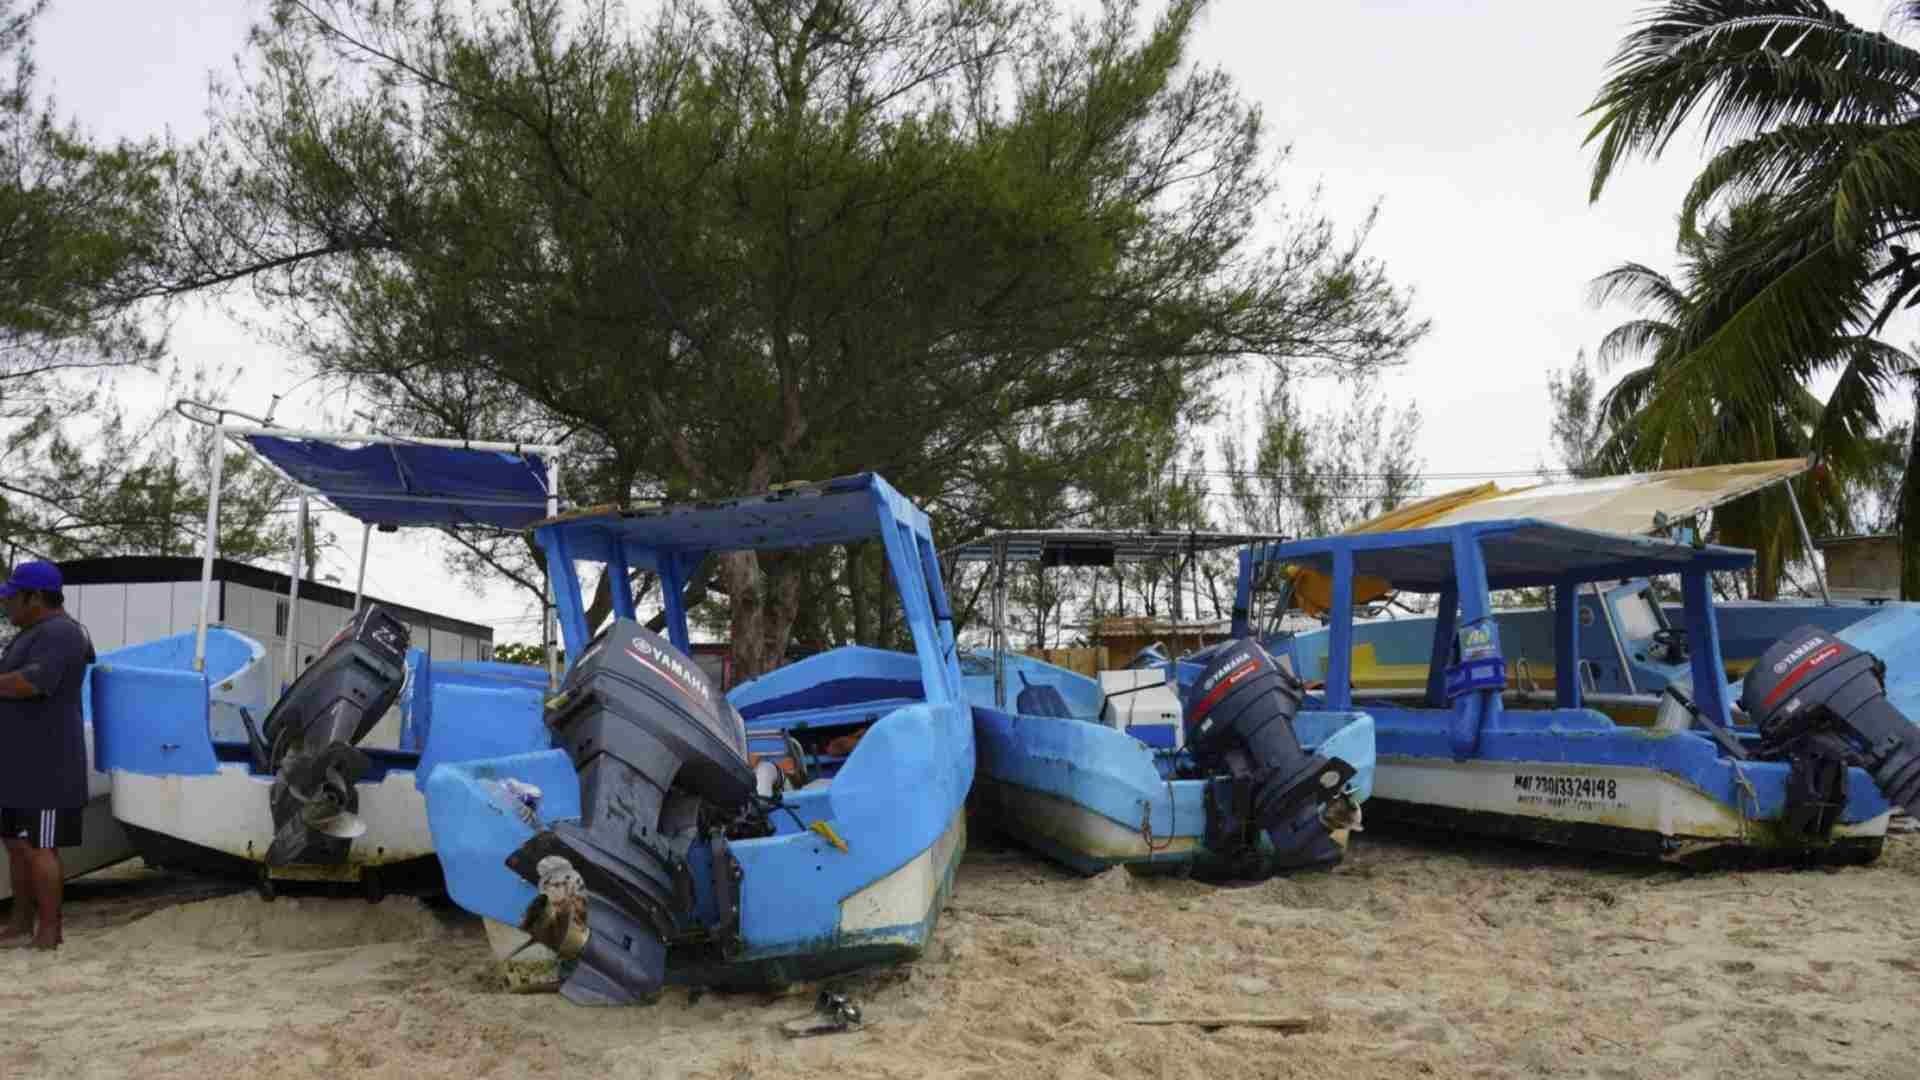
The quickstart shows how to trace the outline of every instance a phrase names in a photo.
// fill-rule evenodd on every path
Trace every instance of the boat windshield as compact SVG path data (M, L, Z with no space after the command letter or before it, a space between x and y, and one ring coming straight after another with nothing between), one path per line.
M1628 640L1640 640L1649 638L1665 626L1653 599L1650 587L1621 598L1616 605L1616 615L1619 620L1621 636Z

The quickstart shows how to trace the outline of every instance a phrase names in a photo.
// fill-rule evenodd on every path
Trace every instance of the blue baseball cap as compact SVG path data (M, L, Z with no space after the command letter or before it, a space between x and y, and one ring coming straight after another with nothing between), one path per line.
M40 561L20 563L13 569L7 581L0 585L0 599L8 598L22 591L38 591L49 592L63 590L63 580L60 570L52 563Z

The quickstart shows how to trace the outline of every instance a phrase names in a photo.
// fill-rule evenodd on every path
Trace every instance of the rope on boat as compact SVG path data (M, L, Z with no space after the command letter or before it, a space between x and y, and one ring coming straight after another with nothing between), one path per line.
M1752 800L1754 812L1756 816L1760 813L1760 804L1756 790L1746 775L1739 759L1729 758L1734 770L1737 788ZM1740 838L1743 845L1747 844L1749 840L1748 828L1749 818L1741 799L1736 795L1736 810L1740 823Z
M1172 780L1164 780L1168 796L1170 819L1170 831L1165 841L1156 846L1151 822L1151 800L1142 800L1142 815L1140 833L1150 856L1169 849L1177 832L1177 808L1172 787Z

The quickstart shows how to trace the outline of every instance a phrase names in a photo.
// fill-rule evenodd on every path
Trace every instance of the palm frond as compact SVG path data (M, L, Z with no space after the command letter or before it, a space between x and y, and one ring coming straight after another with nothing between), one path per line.
M1843 243L1869 242L1875 229L1891 221L1912 220L1920 206L1920 125L1910 122L1883 131L1880 137L1853 149L1839 173L1832 193L1835 236Z
M1622 300L1640 310L1652 310L1669 319L1677 319L1686 313L1690 303L1684 292L1665 275L1640 263L1626 262L1599 275L1588 286L1589 302L1597 307Z
M1605 372L1624 361L1653 359L1677 334L1676 327L1671 323L1654 319L1635 319L1621 324L1607 333L1596 350L1596 362L1600 371Z
M1610 472L1632 471L1645 465L1648 458L1657 461L1657 454L1646 454L1648 439L1640 421L1642 407L1653 393L1658 380L1657 368L1650 364L1627 373L1601 397L1597 409L1601 429L1607 434L1595 451L1594 464Z
M1782 271L1770 265L1739 284L1757 286L1733 289L1698 326L1699 339L1675 343L1680 350L1663 371L1663 392L1647 407L1654 412L1683 408L1700 394L1755 414L1783 398L1788 389L1801 385L1822 360L1832 356L1835 334L1863 319L1862 292L1844 283L1861 281L1866 274L1859 254L1825 243L1795 254Z
M1882 126L1866 124L1786 125L1728 146L1715 153L1691 185L1683 201L1679 227L1684 236L1698 233L1701 213L1721 203L1739 203L1770 196L1779 196L1791 188L1808 186L1807 181L1823 173L1837 161L1844 161L1853 150L1878 140L1887 130Z
M1844 346L1844 367L1834 389L1821 409L1818 423L1813 430L1815 451L1829 457L1841 456L1850 450L1871 447L1883 421L1878 407L1883 396L1894 389L1914 370L1912 358L1904 351L1868 336L1847 339Z
M1657 157L1697 112L1704 140L1717 146L1741 140L1781 125L1900 122L1913 114L1920 89L1920 53L1882 34L1858 27L1820 0L1670 0L1652 11L1626 38L1608 67L1614 72L1585 114L1598 116L1585 142L1599 141L1589 195L1596 200L1617 166L1631 156Z

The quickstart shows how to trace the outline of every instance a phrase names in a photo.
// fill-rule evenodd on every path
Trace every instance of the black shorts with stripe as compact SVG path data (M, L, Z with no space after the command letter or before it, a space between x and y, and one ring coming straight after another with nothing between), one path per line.
M63 809L10 809L0 809L0 838L24 841L28 847L39 849L80 846L82 839L83 808Z

